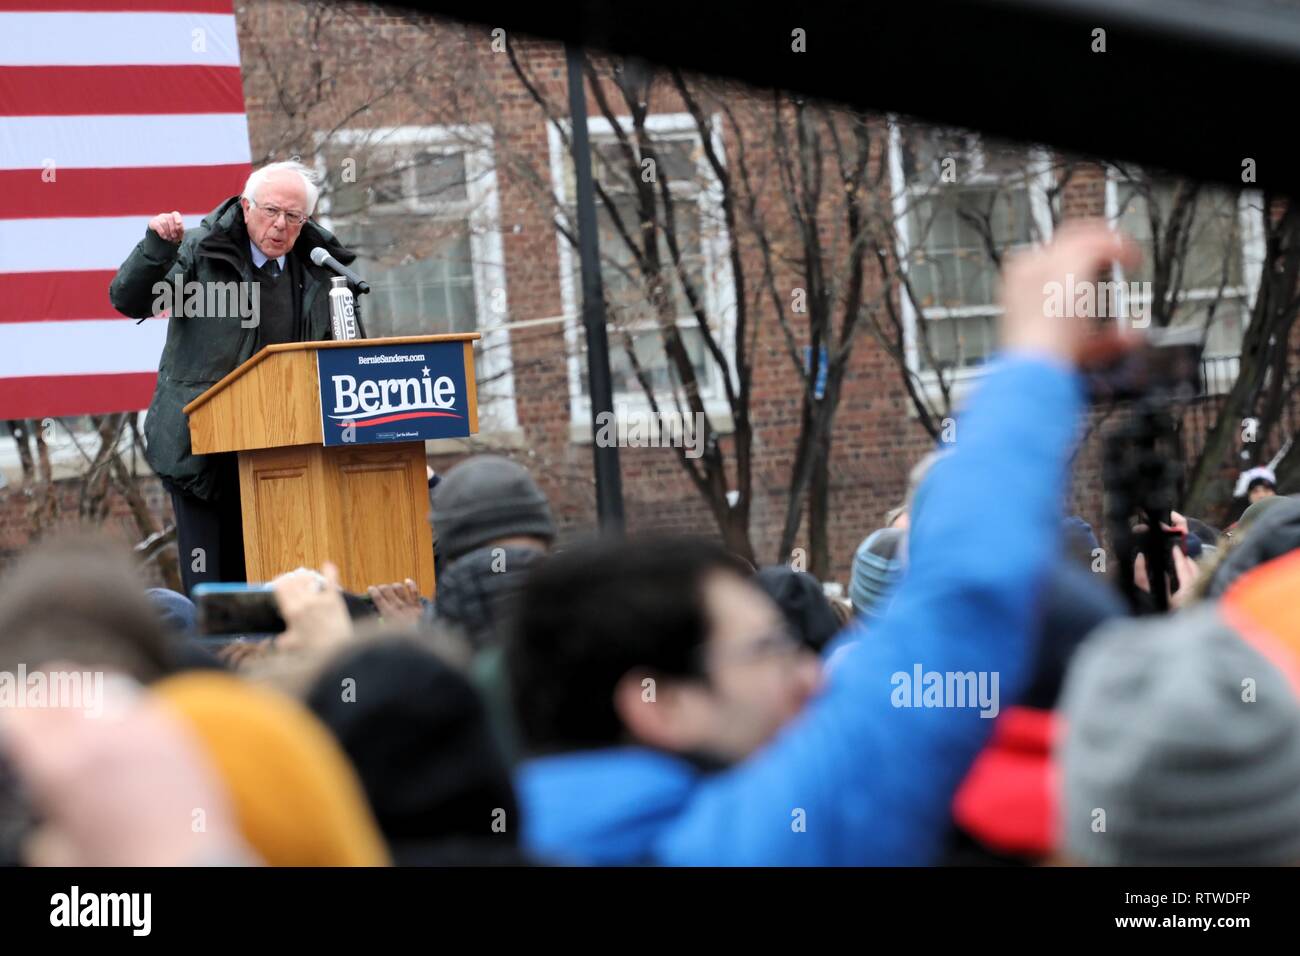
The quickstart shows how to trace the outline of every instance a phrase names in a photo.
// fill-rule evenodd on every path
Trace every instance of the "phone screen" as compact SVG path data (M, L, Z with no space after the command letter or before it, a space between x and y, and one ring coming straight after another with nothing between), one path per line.
M250 637L276 636L285 630L286 626L270 584L221 583L202 583L195 586L192 593L198 609L197 625L200 634L208 636L239 635ZM342 591L343 599L350 618L357 620L375 616L377 612L370 596Z
M274 635L285 631L285 624L270 586L263 584L198 584L193 590L198 612L198 630L205 635L239 634L250 635Z

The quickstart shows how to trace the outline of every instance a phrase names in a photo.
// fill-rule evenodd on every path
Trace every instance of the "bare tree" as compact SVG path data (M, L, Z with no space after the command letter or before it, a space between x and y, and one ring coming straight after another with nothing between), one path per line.
M16 491L28 499L27 518L32 535L38 536L57 522L59 511L58 490L55 484L47 438L54 424L54 419L22 419L6 421L7 431L15 443L21 468L22 480Z
M1139 298L1148 310L1144 316L1154 328L1191 328L1205 350L1210 394L1189 400L1174 416L1180 434L1173 446L1182 456L1181 508L1187 512L1225 525L1233 518L1231 487L1235 469L1266 461L1287 440L1286 421L1295 409L1296 374L1292 334L1298 309L1297 278L1300 273L1300 218L1290 206L1274 197L1253 196L1245 203L1239 193L1113 162L1109 173L1117 181L1119 226L1139 238L1145 261L1129 279L1127 295ZM1248 234L1253 231L1261 237L1257 279L1252 290L1247 256ZM1294 455L1279 468L1281 482L1290 478L1297 464ZM1258 440L1243 440L1248 419Z
M748 527L752 497L752 430L750 415L752 329L744 260L733 236L738 214L734 181L722 158L707 117L697 115L699 127L694 150L683 160L677 141L653 133L648 122L656 101L673 95L669 80L641 63L586 60L587 87L614 134L608 148L594 148L595 187L606 236L600 252L607 275L606 306L617 345L654 416L670 411L699 424L700 456L693 459L684 448L675 449L676 460L708 506L729 548L753 561L755 554ZM576 250L575 216L531 155L515 153L504 158L508 169L554 210L557 231ZM733 282L732 315L722 317L706 292L701 268L700 231L714 229L722 249L719 271ZM514 74L569 151L571 137L561 109L513 45L508 52ZM699 209L683 210L675 186L702 187L696 178L702 165L720 186L720 222L701 222ZM731 469L700 369L713 379L730 418ZM652 368L655 350L647 357L640 333L648 329L656 336L664 364L662 371ZM698 342L697 357L692 355L689 338ZM673 78L679 94L685 84Z
M887 166L881 161L884 125L869 117L775 94L759 128L738 119L734 106L721 102L736 149L736 202L744 211L743 228L759 252L758 286L770 302L801 396L800 428L794 455L777 560L788 560L794 549L807 508L810 572L821 578L829 573L830 462L834 422L854 347L865 328L880 329L882 286L871 286L870 275L881 254L881 189ZM769 133L771 169L756 174L751 139ZM762 183L773 182L780 198L775 212L791 224L784 229L771 223ZM677 76L680 91L703 129L707 127L696 97ZM783 292L782 281L798 283Z
M1300 261L1300 222L1289 207L1269 196L1258 206L1243 205L1237 193L1117 162L1096 164L1113 183L1118 202L1112 212L1120 228L1137 238L1143 251L1143 264L1119 284L1125 302L1102 303L1112 318L1122 309L1137 326L1193 329L1207 355L1206 367L1216 371L1209 395L1192 399L1174 412L1178 440L1172 445L1185 456L1181 508L1221 524L1229 521L1231 470L1265 460L1290 437L1284 427L1295 407L1296 373L1292 335L1298 305L1296 282ZM980 235L989 268L999 268L1004 248L988 227L992 220L962 212L962 218ZM1059 220L1059 197L1080 163L1057 157L1051 177L1056 184L1048 198L1054 227ZM1264 237L1252 305L1245 249L1248 231L1242 217ZM926 304L907 275L898 276L899 287L919 314ZM1293 481L1300 466L1300 454L1293 452L1279 466L1279 481ZM1250 419L1261 441L1241 442L1239 433ZM936 383L945 407L950 396L941 374ZM1226 397L1214 394L1227 387Z
M1190 469L1182 503L1186 511L1225 523L1234 516L1228 510L1231 499L1229 489L1232 477L1225 473L1234 446L1240 446L1234 466L1238 468L1266 461L1272 450L1293 436L1281 434L1284 414L1294 406L1297 382L1292 336L1300 303L1296 282L1300 275L1300 210L1292 203L1281 203L1267 196L1263 205L1264 257L1249 323L1242 336L1237 376L1205 438L1204 447ZM1293 485L1300 470L1300 457L1292 450L1278 466L1279 485ZM1256 419L1255 433L1266 441L1242 441L1242 431L1247 419Z
M813 573L829 570L828 526L836 416L856 345L867 334L894 365L920 431L940 439L961 390L993 348L995 276L1007 251L1042 239L1062 217L1063 201L1081 170L1094 174L1098 163L993 143L969 132L929 128L610 58L590 58L584 68L588 94L612 135L593 146L608 311L619 382L638 389L651 413L675 412L703 422L703 456L675 455L732 550L754 557L750 523L754 481L753 380L759 334L775 336L799 393L800 414L776 560L788 560L797 542L808 540ZM498 134L518 128L520 91L569 151L562 64L554 44L514 40L490 51L486 31L403 14L403 32L350 47L362 11L313 2L301 2L303 55L287 59L246 43L246 69L269 77L281 109L264 154L323 151L344 132L384 126L375 117L391 112L407 121L458 129L464 150L490 153L492 167L552 218L562 242L577 246L570 200L535 139ZM1147 254L1143 299L1156 326L1196 324L1209 345L1227 344L1244 277L1230 252L1208 256L1202 234L1224 216L1222 193L1113 163L1107 173L1121 183L1120 222L1141 232ZM1241 374L1188 473L1187 504L1204 514L1222 492L1220 478L1236 423L1247 411L1274 428L1291 392L1288 340L1294 307L1276 284L1288 282L1291 219L1283 214L1269 221L1260 292L1241 340ZM338 150L327 156L327 195L357 242L368 259L390 270L440 256L460 238L431 219L403 226L399 244L365 225L395 180L406 178L438 189L440 152L411 156L353 136L345 154L359 162L351 183L338 178ZM694 132L683 163L681 129L666 135L653 120L660 113L689 114ZM689 197L693 190L717 197L706 215ZM380 45L385 69L358 70ZM717 257L701 256L702 234L716 241ZM1225 249L1240 248L1242 235L1228 230ZM893 175L892 160L904 165L902 183Z
M136 462L143 457L143 442L133 413L87 416L88 425L60 418L8 422L10 434L16 442L24 476L16 491L29 497L29 532L34 539L53 531L63 523L61 496L64 491L75 491L78 500L76 520L89 525L103 524L111 514L114 493L126 504L138 541L134 549L143 564L156 563L158 575L166 587L180 589L181 580L175 547L175 525L161 523L148 507L137 474ZM61 430L80 458L80 469L75 463L68 465L75 474L57 482L49 441Z
M929 323L906 324L899 295L911 297L918 315L926 305L898 240L906 218L921 223L925 217L893 200L888 162L890 127L887 120L775 93L765 99L734 85L612 60L587 61L587 87L614 140L593 150L607 286L633 295L606 294L614 335L652 411L664 401L709 423L706 455L698 463L679 453L677 458L710 508L731 548L749 556L749 513L753 460L752 392L755 345L764 322L774 322L800 402L800 419L776 561L789 561L806 526L809 571L824 577L830 569L831 462L835 420L855 347L867 332L893 357L921 427L937 439L951 407L952 365L934 344ZM687 112L692 119L700 164L684 173L718 195L716 229L727 268L708 278L729 284L734 322L715 312L685 249L684 224L670 163L662 161L672 141L653 132L648 119L656 106L660 112ZM718 379L732 425L730 462L703 397L702 372L684 345L683 328L701 336L703 362ZM539 200L553 203L560 235L576 246L571 216L533 155L502 158L520 181L533 183ZM515 76L568 147L564 113L514 46L509 50ZM668 370L666 386L647 371L632 331L649 312ZM989 222L994 210L970 207L967 215L982 213L989 250L1005 230ZM927 358L934 377L922 376L911 357L914 349Z

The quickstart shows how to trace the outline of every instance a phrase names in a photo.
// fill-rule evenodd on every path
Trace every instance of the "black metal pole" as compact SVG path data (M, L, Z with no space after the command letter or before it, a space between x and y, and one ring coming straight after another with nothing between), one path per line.
M599 257L597 223L589 143L581 48L565 44L570 102L572 157L575 169L577 218L582 282L582 311L586 340L598 520L601 531L621 533L625 526L617 442L610 442L603 446L598 440L601 421L612 422L614 414L606 321ZM617 434L617 429L605 428L605 434Z

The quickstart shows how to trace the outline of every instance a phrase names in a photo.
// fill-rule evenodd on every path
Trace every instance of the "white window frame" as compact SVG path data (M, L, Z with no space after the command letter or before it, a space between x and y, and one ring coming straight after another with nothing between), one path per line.
M324 175L328 174L324 152L326 145L359 145L369 148L392 146L425 146L464 154L467 198L462 202L468 206L477 327L481 336L475 356L477 380L493 379L493 396L478 403L483 435L514 431L518 428L510 337L508 331L508 288L500 212L500 202L494 158L495 148L493 129L489 124L458 125L412 125L343 129L330 134L317 134L316 167ZM324 194L318 208L318 219L324 227L334 232L334 222L330 214L330 196ZM445 211L447 203L428 203L405 207L412 213ZM381 213L390 206L379 206Z
M897 117L889 118L889 144L888 155L892 201L900 247L896 250L901 269L908 269L914 249L911 228L910 211L915 200L933 192L933 188L909 184L904 174L902 155L902 132ZM1040 147L1028 148L1030 175L1026 183L1031 215L1042 242L1050 240L1053 230L1049 195L1054 185L1051 152ZM936 400L940 398L939 375L934 369L920 367L918 339L918 313L905 290L899 288L899 303L904 332L904 343L907 366L928 396ZM985 366L954 368L945 375L954 401L965 393L973 382L983 375ZM927 311L936 320L974 316L997 316L1001 310L995 305L983 306L939 307ZM1001 185L1003 178L978 172L964 176L959 186Z
M1266 254L1266 245L1260 214L1264 199L1259 190L1242 190L1238 195L1237 206L1241 240L1242 270L1242 286L1224 287L1223 298L1239 299L1244 303L1247 323L1254 306ZM1124 179L1112 165L1106 164L1105 213L1107 221L1114 225L1119 223L1120 213L1118 193L1119 187ZM1129 313L1128 288L1121 265L1116 262L1113 272L1118 291L1118 308L1120 325L1127 326ZM1224 381L1215 383L1225 387L1211 391L1217 395L1230 388L1239 371L1240 349L1235 356L1205 356L1206 359L1224 361L1226 368ZM1213 299L1218 293L1217 288L1183 289L1182 301L1193 302Z
M700 188L695 198L701 214L701 252L704 259L704 287L702 291L707 315L717 317L718 327L712 331L727 361L727 372L735 378L734 332L736 309L727 238L722 223L722 187L705 156L700 156L696 163ZM591 411L590 398L581 391L583 336L577 257L569 242L557 227L556 236L560 268L561 299L564 316L572 432L575 439L590 439ZM547 124L551 180L560 209L555 222L567 225L564 211L572 204L567 192L568 149L554 124ZM666 113L646 116L645 127L658 138L699 141L699 129L690 113ZM726 433L732 429L731 410L720 384L701 398L715 430ZM587 123L591 143L616 142L615 127L604 117L592 117ZM651 407L643 389L616 396L617 411L643 412ZM718 156L725 158L718 117L713 117L712 147ZM619 127L631 137L635 132L631 116L618 116ZM723 373L710 355L715 376ZM565 136L571 132L565 120Z

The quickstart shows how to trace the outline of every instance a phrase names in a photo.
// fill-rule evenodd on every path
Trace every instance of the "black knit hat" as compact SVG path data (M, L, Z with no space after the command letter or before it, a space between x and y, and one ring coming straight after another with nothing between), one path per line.
M316 681L306 698L307 705L334 735L356 768L380 828L400 860L402 847L458 838L505 844L516 844L519 830L518 810L509 773L496 745L482 700L467 679L430 652L406 640L389 639L368 643L336 660ZM503 826L494 831L493 824L498 818Z
M433 493L432 518L440 560L452 561L497 539L514 536L534 536L549 542L555 537L556 530L547 500L524 467L506 458L493 455L479 455L459 463L445 474Z
M813 651L820 652L839 629L839 622L826 598L821 584L809 573L794 570L784 564L761 568L754 577L755 583L773 599L798 637Z

